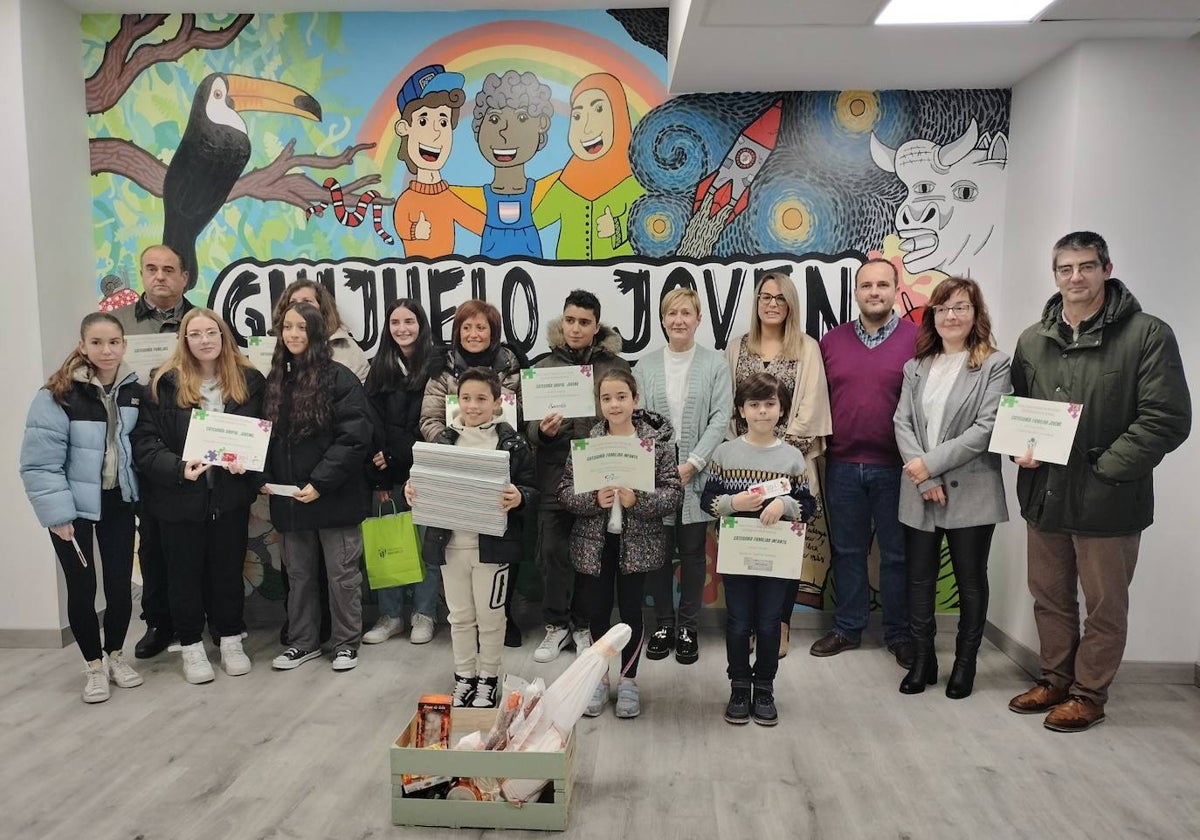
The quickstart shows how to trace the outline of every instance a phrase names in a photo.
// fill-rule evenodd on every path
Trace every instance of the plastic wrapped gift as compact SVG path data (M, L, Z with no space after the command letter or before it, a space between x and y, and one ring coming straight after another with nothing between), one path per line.
M603 675L607 672L609 660L617 656L631 638L631 628L624 623L613 626L603 637L594 641L546 690L539 704L541 714L535 722L530 718L531 730L522 733L519 741L523 750L548 751L563 749L569 734L582 715ZM534 796L546 785L546 780L508 779L501 786L505 798L514 803L526 802ZM510 731L510 742L518 740Z

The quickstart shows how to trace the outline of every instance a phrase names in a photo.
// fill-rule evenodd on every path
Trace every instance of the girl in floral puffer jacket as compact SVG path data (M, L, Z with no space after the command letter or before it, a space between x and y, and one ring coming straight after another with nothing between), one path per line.
M634 718L640 713L640 699L635 677L644 636L642 614L646 573L666 563L665 535L661 519L676 510L682 498L670 421L658 414L638 409L637 385L630 371L616 368L604 374L598 382L599 400L604 419L593 427L589 436L629 435L654 442L655 488L651 493L622 487L605 487L593 492L575 493L573 460L567 459L558 497L564 508L576 516L570 542L582 609L590 618L591 637L598 638L610 629L615 589L621 621L632 627L631 639L622 652L616 716ZM609 696L609 679L606 673L585 714L599 716Z

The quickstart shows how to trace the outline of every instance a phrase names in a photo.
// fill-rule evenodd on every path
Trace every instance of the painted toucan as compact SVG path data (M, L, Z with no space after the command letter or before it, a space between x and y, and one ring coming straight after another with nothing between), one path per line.
M197 237L224 204L250 157L251 145L246 126L239 112L252 110L284 113L320 121L322 114L319 103L307 92L279 82L231 74L212 73L201 82L194 96L191 112L181 141L166 171L163 190L164 222L162 241L178 253L187 272L189 289L198 279L195 245Z

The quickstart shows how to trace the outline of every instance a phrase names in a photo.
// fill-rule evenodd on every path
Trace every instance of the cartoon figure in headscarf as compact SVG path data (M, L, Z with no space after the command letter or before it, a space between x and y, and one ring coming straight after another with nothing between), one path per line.
M509 70L501 76L490 72L476 98L472 126L481 152L486 160L493 165L495 174L492 184L482 187L487 211L481 239L481 255L495 259L517 256L542 257L541 241L533 220L535 181L525 175L525 165L547 142L553 110L551 89L532 73Z
M556 258L566 260L588 260L633 254L627 227L630 208L645 191L633 176L628 159L628 149L632 131L626 95L620 81L608 73L595 73L583 78L572 91L568 143L574 154L535 209L534 222L539 229L561 220Z

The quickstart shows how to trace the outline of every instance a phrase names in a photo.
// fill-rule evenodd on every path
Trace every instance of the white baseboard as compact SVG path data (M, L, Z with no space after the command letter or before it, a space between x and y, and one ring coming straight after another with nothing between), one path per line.
M73 643L74 637L69 627L64 627L59 630L49 629L14 629L0 628L0 648L6 649L21 648L46 649L60 649Z

